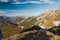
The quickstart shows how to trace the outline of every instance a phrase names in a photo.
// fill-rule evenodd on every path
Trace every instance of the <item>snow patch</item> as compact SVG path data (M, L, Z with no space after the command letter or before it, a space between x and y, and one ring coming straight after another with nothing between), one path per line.
M60 22L60 21L53 21L54 26L59 26Z

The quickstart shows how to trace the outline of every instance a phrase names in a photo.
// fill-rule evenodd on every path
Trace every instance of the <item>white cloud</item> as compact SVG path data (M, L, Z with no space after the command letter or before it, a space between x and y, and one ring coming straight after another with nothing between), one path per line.
M41 2L49 4L55 4L55 1L51 0L40 0Z
M41 2L39 1L28 1L24 2L16 2L11 4L21 4L32 3L37 4L41 4Z
M8 13L6 11L2 10L0 10L0 14Z
M0 2L8 2L8 0L0 0Z
M39 1L27 0L24 2L20 2L16 0L13 0L16 2L11 4L24 4L29 3L40 4L44 3L44 4L48 3L46 4L55 4L56 2L52 0L41 0Z
M12 2L12 4L24 4L29 3L40 4L44 3L45 4L53 4L58 3L53 0L36 0L38 1L32 0L26 0L23 2L21 2L17 0L11 0ZM10 0L0 0L0 2L8 2Z

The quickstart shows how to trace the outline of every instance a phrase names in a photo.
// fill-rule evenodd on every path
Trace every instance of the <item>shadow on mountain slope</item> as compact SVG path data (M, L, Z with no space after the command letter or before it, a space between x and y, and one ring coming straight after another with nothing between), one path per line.
M32 28L24 30L19 33L21 33L29 31L38 30L43 29L38 26L33 26Z
M37 26L33 26L32 28L25 30L24 29L21 33L30 31L37 30L43 30L51 32L56 35L60 35L60 26L55 26L49 29L42 29L41 27Z
M60 26L57 26L53 27L47 30L49 31L55 34L55 35L59 35L60 37Z
M2 40L3 36L0 28L0 40Z

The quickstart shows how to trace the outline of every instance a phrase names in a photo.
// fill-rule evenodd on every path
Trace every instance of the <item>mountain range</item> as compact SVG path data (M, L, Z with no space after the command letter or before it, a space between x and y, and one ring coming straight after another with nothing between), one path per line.
M32 32L33 35L35 35L32 37L35 40L35 36L37 36L36 38L38 38L39 39L39 37L37 33L39 33L39 36L42 31L43 34L41 34L47 36L47 35L45 35L45 32L47 32L47 33L51 33L51 35L49 35L49 38L50 38L50 36L52 36L53 35L54 37L56 37L56 35L58 35L57 37L59 37L58 39L60 38L59 34L60 35L60 31L59 30L60 30L60 8L58 8L57 10L52 10L51 9L47 11L42 13L43 13L36 17L35 16L32 16L32 17L23 16L21 17L21 16L17 16L17 17L0 16L0 29L1 30L4 37L3 38L7 38L7 37L10 37L13 36L12 38L14 37L15 38L16 36L14 36L16 34L16 35L19 34L18 37L15 39L20 40L21 39L21 40L24 40L25 37L27 37L27 36L31 37L31 36L29 36L31 34L30 32ZM25 34L23 36L22 39L20 38L21 37L20 34ZM24 36L27 33L28 33L27 36ZM40 28L42 29L40 30ZM37 27L36 26L37 26ZM39 32L40 32L40 33ZM35 34L36 33L36 34ZM36 34L37 34L37 35ZM42 39L41 39L42 40ZM44 39L43 39L44 40ZM46 39L47 40L47 39ZM53 40L53 39L52 40Z

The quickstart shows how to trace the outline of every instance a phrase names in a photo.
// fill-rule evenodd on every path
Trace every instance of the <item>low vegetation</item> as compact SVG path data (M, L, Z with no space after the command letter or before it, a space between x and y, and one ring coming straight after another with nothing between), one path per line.
M10 25L3 25L5 26L1 27L1 31L3 36L3 38L9 38L9 37L19 33L21 33L19 32L23 30L19 27L13 27L12 25L8 26Z

